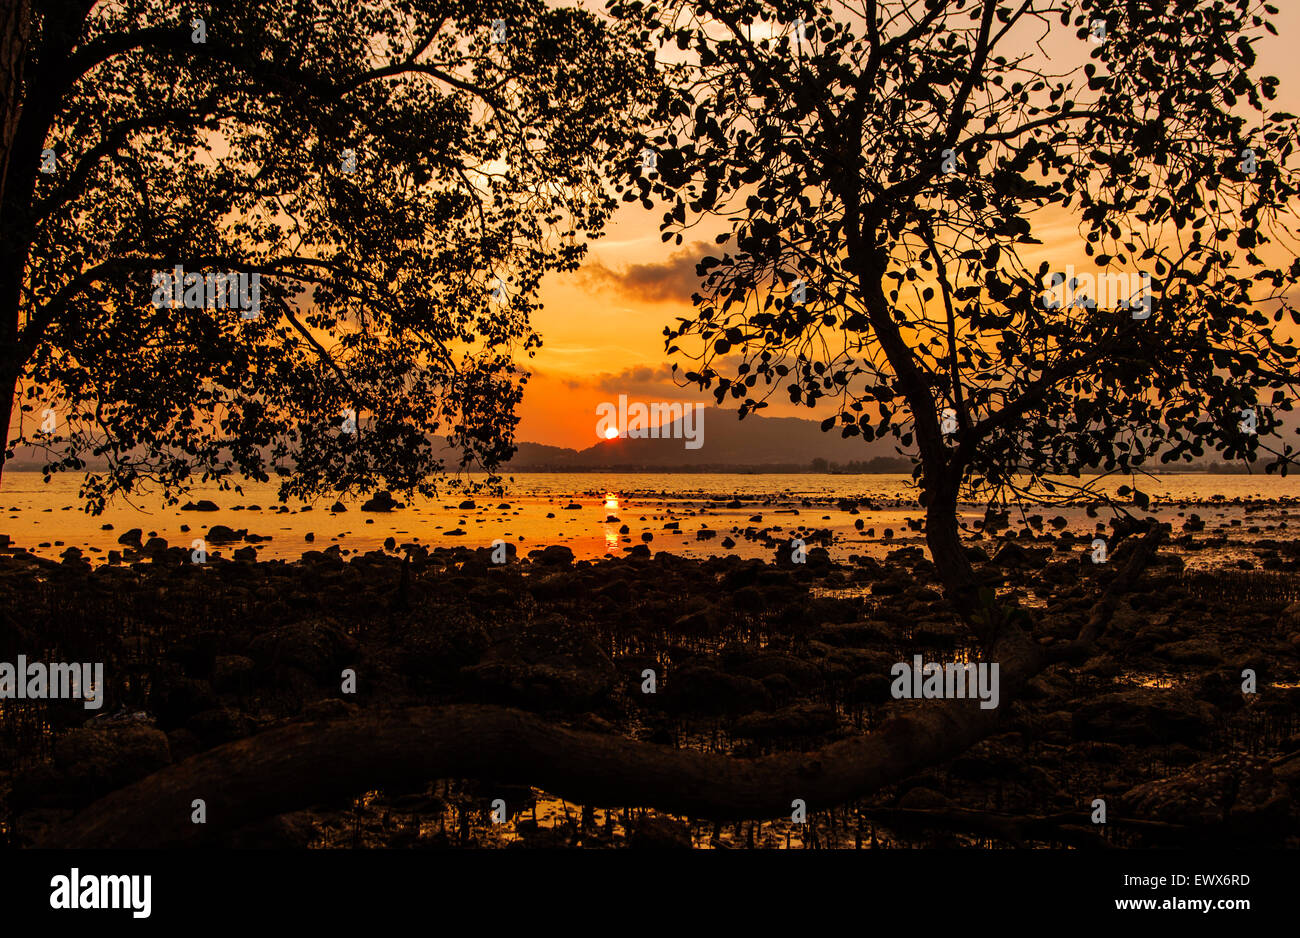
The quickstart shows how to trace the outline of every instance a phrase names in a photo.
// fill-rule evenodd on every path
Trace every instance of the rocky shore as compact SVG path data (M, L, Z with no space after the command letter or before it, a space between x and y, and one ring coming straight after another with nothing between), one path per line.
M92 567L73 552L59 562L14 550L0 555L0 662L19 655L106 663L106 706L94 713L74 701L0 700L0 837L15 847L39 842L44 832L105 794L200 752L296 721L451 703L501 704L534 712L559 725L743 757L816 747L869 730L906 702L891 699L890 667L919 653L929 660L961 660L973 652L919 547L838 562L810 543L806 563L727 557L691 561L638 544L626 558L579 562L561 545L493 564L491 550L410 546L344 558L336 546L290 563L216 558L200 566L169 547L149 561ZM768 817L726 826L646 809L572 804L537 790L439 778L413 790L360 792L345 802L304 800L302 809L241 830L213 830L215 841L237 845L454 847L461 846L784 846L1300 844L1300 577L1294 576L1300 541L1278 540L1262 547L1275 561L1246 569L1188 572L1177 554L1163 554L1121 606L1097 656L1080 666L1056 665L1033 680L1026 695L1003 704L998 732L958 757L857 802L810 814L806 825ZM970 547L980 574L1031 610L1040 643L1070 640L1112 572L1089 562L1078 544L1046 546L1010 541L992 551ZM506 823L491 823L491 803L500 796L510 808ZM1090 823L1095 798L1106 800L1107 824ZM1257 693L1241 692L1246 668L1257 674ZM646 672L654 672L655 694L644 693Z

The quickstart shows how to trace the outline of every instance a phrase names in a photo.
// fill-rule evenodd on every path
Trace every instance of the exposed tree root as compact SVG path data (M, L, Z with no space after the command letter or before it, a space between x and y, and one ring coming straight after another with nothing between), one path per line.
M865 795L956 756L995 730L999 715L1027 682L1054 659L1017 628L1007 628L988 658L1000 664L1000 709L983 710L976 699L895 704L896 714L870 734L839 741L810 753L784 753L749 759L665 747L622 737L564 728L529 712L492 706L422 707L337 720L296 723L207 751L106 796L50 833L43 847L158 847L196 844L260 819L378 788L418 787L437 777L476 778L507 784L536 786L567 799L591 805L643 805L718 821L789 816L793 799L803 799L810 811L833 806ZM1113 611L1120 592L1132 586L1159 539L1154 530L1141 542L1109 588L1080 638L1095 640ZM193 799L205 801L207 824L192 823Z

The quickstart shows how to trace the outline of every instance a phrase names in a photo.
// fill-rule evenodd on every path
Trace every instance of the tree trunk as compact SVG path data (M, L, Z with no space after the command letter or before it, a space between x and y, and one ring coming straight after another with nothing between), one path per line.
M995 639L976 626L976 618L982 608L978 594L979 583L961 539L957 516L958 486L951 473L943 469L925 472L926 492L926 540L930 555L944 589L945 598L951 603L968 626L980 633L978 637L987 645Z
M3 203L4 183L8 173L10 155L21 112L23 75L30 29L30 0L0 0L0 203Z
M6 194L12 153L23 105L23 79L31 26L30 0L0 0L0 206L7 206ZM18 331L19 316L17 282L11 269L0 276L0 428L0 482L2 477L11 427L19 368ZM10 218L0 229L0 258L10 259L15 252Z

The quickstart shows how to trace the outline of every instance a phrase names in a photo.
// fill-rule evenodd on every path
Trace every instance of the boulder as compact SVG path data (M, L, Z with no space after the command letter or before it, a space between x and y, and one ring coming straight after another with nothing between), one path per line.
M403 503L396 501L388 491L378 491L367 501L362 505L360 510L366 512L387 512L404 507Z
M611 659L585 631L574 627L561 617L553 616L498 636L483 654L480 662L462 669L461 675L477 685L491 702L513 703L540 709L565 710L587 710L604 702L617 683L618 674Z
M247 533L247 529L243 529L235 530L225 525L218 524L212 526L206 533L206 540L215 543L230 542L243 540Z
M1211 734L1218 719L1215 707L1180 690L1143 687L1104 695L1084 703L1074 710L1071 728L1076 739L1145 744L1182 742L1191 745L1204 742Z
M141 528L133 528L120 535L117 539L117 543L138 549L142 546L142 540L143 532Z
M84 726L73 730L54 740L53 763L43 763L14 775L10 804L17 807L80 807L112 791L144 778L172 762L167 736L157 728L138 721L108 724L92 721Z
M1159 645L1153 651L1154 655L1178 664L1218 666L1224 663L1223 654L1215 643L1205 639L1191 639L1184 641L1172 642Z
M820 684L822 680L820 670L812 663L787 655L776 653L764 654L730 667L729 671L734 674L757 679L761 681L772 675L780 675L788 679L795 688L801 690L808 690Z
M1138 785L1123 796L1122 802L1126 811L1137 817L1200 828L1222 826L1238 832L1271 833L1281 838L1284 825L1288 822L1292 798L1282 779L1276 777L1268 760L1240 753L1233 753L1197 763L1179 774Z
M255 637L248 647L248 654L261 669L274 669L289 666L299 669L320 682L338 681L342 667L351 662L356 650L356 642L331 620L314 618L275 629Z
M660 702L667 710L692 714L717 714L721 713L744 714L770 708L772 703L770 693L761 682L753 678L728 674L706 665L688 664L669 673L659 689Z
M534 562L549 566L565 566L573 563L574 559L573 551L565 545L549 545L534 557Z
M797 737L804 739L833 732L838 726L838 717L833 709L825 706L812 704L801 704L781 709L773 713L753 713L740 718L735 725L733 734L761 741L786 737Z

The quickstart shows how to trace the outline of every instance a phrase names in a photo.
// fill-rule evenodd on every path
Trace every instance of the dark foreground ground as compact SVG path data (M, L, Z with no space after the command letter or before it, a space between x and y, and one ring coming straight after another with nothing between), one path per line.
M816 548L803 566L726 557L697 562L663 554L575 564L565 547L497 567L486 550L413 548L407 560L380 551L343 561L335 548L290 563L218 560L198 566L179 550L129 565L90 567L74 555L59 563L16 552L0 555L0 660L105 661L109 693L100 712L73 702L0 701L0 841L25 847L105 794L204 750L290 722L417 705L473 702L517 706L571 727L741 756L818 748L840 737L868 732L899 705L890 698L890 665L919 653L928 661L960 659L970 649L919 548L838 565ZM721 825L632 805L609 810L566 802L536 790L461 779L434 779L410 791L358 791L343 802L316 799L311 778L302 779L302 810L235 831L210 824L212 842L248 846L824 846L1300 846L1300 540L1261 544L1258 569L1188 574L1176 550L1162 554L1120 608L1098 655L1081 667L1058 665L1036 678L1022 701L1002 703L1001 731L962 755L862 800L810 815L806 825L770 818ZM991 559L974 547L980 572L1034 610L1039 640L1072 639L1112 570L1089 564L1082 543L1011 541ZM507 823L491 824L490 802L499 796L509 805ZM1089 822L1095 798L1107 801L1107 825ZM1240 692L1245 667L1258 673L1258 694ZM658 674L657 694L641 692L646 668ZM356 672L356 694L341 692L343 669Z

